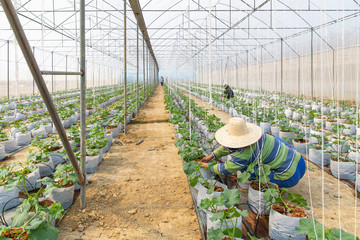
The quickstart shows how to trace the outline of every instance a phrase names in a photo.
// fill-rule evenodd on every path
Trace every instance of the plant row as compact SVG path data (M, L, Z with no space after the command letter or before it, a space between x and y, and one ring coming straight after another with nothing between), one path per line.
M329 166L333 176L345 180L356 181L357 190L360 191L360 173L358 164L360 163L360 151L359 136L360 132L358 107L341 104L337 104L333 102L319 102L319 100L308 100L287 95L280 95L263 92L248 92L244 90L235 91L236 93L234 98L229 100L224 97L224 93L217 89L220 87L215 87L213 95L213 104L232 115L236 117L240 117L248 121L259 125L264 132L281 138L293 146L295 149L312 162L320 167ZM193 88L189 91L188 86L182 85L181 89L185 91L190 92L203 100L208 101L206 96L207 90L199 87Z
M199 162L206 151L198 139L208 136L203 133L207 126L207 121L192 121L190 120L206 119L202 108L198 107L195 103L179 91L167 86L166 105L171 115L170 122L174 123L177 139L176 145L180 148L180 153L184 162L184 171L187 175L190 186L197 190L197 207L206 213L207 224L207 239L241 239L242 235L242 220L248 216L248 209L260 215L270 215L269 228L269 234L272 239L307 239L323 239L322 225L314 220L306 218L308 208L306 199L301 194L291 193L287 188L281 188L269 182L270 167L262 163L260 159L251 164L242 172L238 172L233 176L238 182L242 188L248 188L248 203L241 202L241 193L239 189L230 189L227 185L215 180L215 176L208 171L216 162L210 162L209 167L204 170ZM339 229L331 228L324 232L326 239L341 239L355 239L354 236ZM214 131L224 125L219 121L214 121ZM207 138L206 141L214 141L214 139ZM195 152L198 154L191 154L187 152ZM247 204L247 208L242 207ZM253 239L257 237L249 236Z
M56 136L45 139L36 136L31 143L31 149L24 164L17 163L7 167L0 167L0 209L2 213L16 206L16 210L11 218L0 218L2 224L0 228L0 239L28 239L32 240L43 239L58 239L59 231L54 224L63 217L64 211L70 207L74 200L74 191L80 188L73 166L69 162L68 158L61 143ZM95 173L105 154L110 148L113 141L119 134L123 128L124 116L128 123L137 111L136 100L136 92L129 93L128 113L126 117L122 108L123 101L117 101L106 107L93 108L93 114L88 116L86 120L86 174ZM80 166L80 128L78 122L66 131ZM140 93L139 100L142 106L147 98Z
M29 144L32 138L39 137L44 138L55 131L52 121L49 117L49 114L43 106L37 106L38 110L30 112L22 113L23 117L8 123L4 122L0 122L0 161L6 157L5 153L9 153L17 150L21 146L25 146ZM57 110L64 128L68 128L80 119L80 108L78 100L74 100L64 99L65 102L57 104ZM109 91L101 92L88 97L86 101L91 101L91 107L88 107L86 111L86 115L92 114L97 108L102 108L119 100L123 91L122 89L110 89ZM19 109L15 109L12 116L14 119L19 116L20 112L14 113ZM8 127L11 127L10 132L8 131ZM129 93L135 92L133 91Z

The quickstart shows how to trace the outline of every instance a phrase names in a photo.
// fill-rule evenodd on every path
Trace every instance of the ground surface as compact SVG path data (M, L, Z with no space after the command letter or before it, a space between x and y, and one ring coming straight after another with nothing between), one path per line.
M355 204L356 194L355 190L326 172L323 172L319 167L308 161L307 164L312 170L308 170L304 176L296 186L290 189L291 192L302 194L308 201L310 207L312 202L313 215L316 220L322 223L323 215L323 206L324 208L325 227L332 227L341 228L348 232L354 234L356 228L358 237L360 234L360 198L357 202L357 212L356 223L355 220ZM194 96L191 96L199 106L209 109L209 114L214 114L221 119L222 122L227 123L232 116L218 108ZM324 177L324 190L322 190L322 173ZM322 195L324 195L324 205L322 199Z
M182 163L177 153L178 149L174 146L175 138L173 126L167 122L169 115L164 112L164 93L162 88L158 87L145 106L141 108L139 114L128 127L128 132L127 136L122 135L116 140L88 186L87 191L87 210L79 211L79 199L77 199L60 225L61 234L59 240L91 239L173 239L201 239L198 224L186 178L182 170ZM143 138L144 142L139 145L134 144ZM121 140L125 145L120 144Z

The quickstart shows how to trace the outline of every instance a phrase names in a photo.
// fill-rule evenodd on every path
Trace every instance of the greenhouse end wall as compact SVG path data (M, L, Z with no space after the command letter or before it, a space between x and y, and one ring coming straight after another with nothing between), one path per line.
M337 100L349 100L353 101L358 98L357 93L360 89L359 78L360 80L359 63L360 46L319 53L314 54L314 80L313 87L314 97ZM242 59L242 66L236 71L235 65L227 71L217 69L212 72L212 80L213 84L229 84L234 87L255 90L281 91L281 61L273 61L249 65L248 70ZM311 55L308 55L299 57L283 59L283 92L296 96L304 95L308 97L312 97L311 90ZM209 83L208 74L199 72L198 77L202 83ZM208 68L204 67L205 71Z

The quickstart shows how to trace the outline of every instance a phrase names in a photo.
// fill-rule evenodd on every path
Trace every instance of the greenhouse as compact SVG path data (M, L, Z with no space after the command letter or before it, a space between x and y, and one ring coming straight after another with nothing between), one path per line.
M360 240L360 233L360 0L354 0L133 0L51 0L0 0L0 240L156 239L251 240Z

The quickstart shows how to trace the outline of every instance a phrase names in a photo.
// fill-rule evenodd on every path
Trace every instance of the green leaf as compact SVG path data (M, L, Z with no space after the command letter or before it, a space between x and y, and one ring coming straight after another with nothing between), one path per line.
M200 165L198 163L194 161L189 161L191 162L186 162L183 167L183 169L185 173L185 174L189 175L197 171L196 170L195 168L198 166L196 165Z
M250 238L250 240L265 240L262 238L258 238L254 236L251 236L249 232L248 235Z
M237 237L235 238L241 238L242 234L243 234L241 230L242 229L236 228L230 228L232 229L227 229L224 231L223 232L223 233L231 238Z
M26 199L15 212L15 214L13 218L12 219L12 226L15 227L19 227L23 225L27 220L29 215L29 211L31 207L31 205Z
M213 193L215 189L215 185L211 183L210 182L207 186L208 188L206 192L206 193L210 195L211 194Z
M299 206L307 208L307 201L301 194L297 194L288 192L288 197L290 202L297 204Z
M224 235L221 229L216 229L212 228L208 230L208 232L207 236L209 240L221 240L224 236Z
M54 183L54 180L48 177L45 177L45 178L37 180L37 182L39 182L43 184L44 185L50 185Z
M59 219L63 216L63 212L64 210L61 204L62 203L56 203L52 204L49 208L49 212L48 213L50 217L54 220Z
M250 172L246 171L242 172L238 177L238 179L237 177L239 183L245 183L251 176Z
M31 229L29 232L29 240L45 240L43 239L52 240L57 240L60 231L56 228L48 225L44 222L42 222L39 226L39 227L35 229Z
M315 220L314 219L314 223L312 219L300 219L298 227L295 227L296 232L299 233L305 234L308 236L309 240L322 239L322 224Z
M331 239L338 240L338 239L345 240L354 240L355 238L355 236L352 234L348 233L341 229L341 230L336 228L332 228L331 230L333 234L331 237ZM359 237L357 237L356 236L356 240L359 240Z
M37 229L43 222L44 221L36 217L29 223L30 224L26 226L26 229Z
M198 182L198 178L199 180L200 175L193 174L193 176L189 178L189 183L191 187L195 187Z
M223 195L224 199L224 203L225 207L229 208L235 205L236 204L240 203L241 195L241 193L239 189L227 189L220 195Z
M267 188L264 194L264 199L269 202L273 202L271 203L277 202L277 198L279 197L279 191L275 188L271 188L272 185L270 185L268 189Z
M218 211L212 214L214 215L211 217L210 218L211 221L214 221L223 219L225 214L224 210L220 210Z

